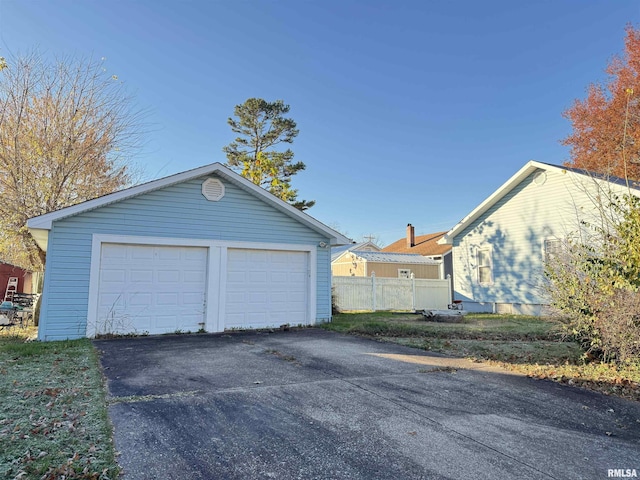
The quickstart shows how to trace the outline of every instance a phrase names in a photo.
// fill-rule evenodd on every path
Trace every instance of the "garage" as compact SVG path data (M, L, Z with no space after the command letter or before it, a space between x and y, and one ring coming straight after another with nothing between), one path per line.
M204 327L208 248L196 247L103 243L101 249L97 309L97 333L140 333L159 334L175 332L196 332Z
M229 249L227 255L225 328L257 328L278 326L284 324L307 324L308 315L309 279L309 252L244 249Z
M276 327L283 325L314 325L332 320L330 256L331 246L351 243L349 239L302 211L283 201L218 162L155 180L29 219L27 225L36 243L47 255L38 336L43 342L109 334L156 334L196 332L222 332L230 329Z

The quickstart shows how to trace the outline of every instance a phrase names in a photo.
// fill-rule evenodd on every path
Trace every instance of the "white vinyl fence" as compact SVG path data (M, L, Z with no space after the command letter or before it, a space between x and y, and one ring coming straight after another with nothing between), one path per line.
M359 277L337 276L332 277L334 302L340 311L346 311L363 310L367 311L386 310L403 310L407 311L441 309L447 309L452 300L450 276L446 279L429 279L377 278L373 275L369 277Z

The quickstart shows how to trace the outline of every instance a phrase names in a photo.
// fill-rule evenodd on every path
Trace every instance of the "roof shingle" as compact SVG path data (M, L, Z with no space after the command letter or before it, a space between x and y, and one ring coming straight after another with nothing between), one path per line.
M433 256L446 254L451 250L452 246L450 245L441 245L436 242L448 232L438 232L430 234L415 236L415 245L412 247L408 247L406 237L404 237L385 247L381 250L382 252L405 253L419 254L425 256Z

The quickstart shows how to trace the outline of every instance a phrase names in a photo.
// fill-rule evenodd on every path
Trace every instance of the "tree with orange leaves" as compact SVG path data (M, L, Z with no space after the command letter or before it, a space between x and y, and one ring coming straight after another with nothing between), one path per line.
M626 28L625 48L623 55L614 57L605 70L608 76L606 83L590 84L585 100L578 99L562 115L572 123L573 132L563 140L562 144L570 147L571 161L565 162L567 166L580 168L596 173L624 178L628 180L640 180L640 31L629 24Z

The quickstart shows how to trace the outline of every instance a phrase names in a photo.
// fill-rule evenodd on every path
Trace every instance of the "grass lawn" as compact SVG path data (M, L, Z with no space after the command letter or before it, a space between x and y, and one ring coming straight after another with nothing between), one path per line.
M96 354L91 342L85 339L81 340L43 343L25 341L35 330L13 328L8 332L0 331L0 478L15 479L116 479L120 472L116 462L111 430L106 411L105 392Z
M372 313L347 313L335 315L332 322L324 325L326 329L344 333L361 335L425 350L497 364L509 370L536 378L547 379L588 388L608 394L640 401L640 361L633 365L619 366L615 364L585 361L582 350L576 343L563 340L560 325L552 320L536 317L483 314L467 314L461 323L449 323L425 321L421 315L376 312Z

